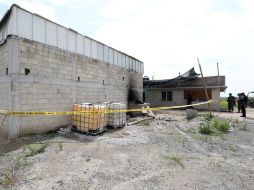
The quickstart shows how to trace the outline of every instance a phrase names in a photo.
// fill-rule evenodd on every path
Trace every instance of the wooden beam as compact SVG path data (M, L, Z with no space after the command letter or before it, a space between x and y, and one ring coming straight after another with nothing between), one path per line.
M200 62L199 63L199 58L197 58L197 59L199 66L199 67L203 81L203 84L206 96L207 102L209 99L207 89L207 85L205 80L203 74ZM208 104L209 112L210 112L210 116L212 116L211 110L211 106L209 102Z

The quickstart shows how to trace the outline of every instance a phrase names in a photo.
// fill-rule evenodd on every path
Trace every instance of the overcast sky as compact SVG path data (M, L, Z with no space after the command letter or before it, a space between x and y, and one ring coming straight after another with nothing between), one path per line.
M39 14L68 28L71 28L83 34L91 37L135 57L145 63L145 71L144 75L158 79L173 78L177 76L179 72L183 73L193 67L199 73L197 61L198 56L205 76L217 75L217 61L219 64L220 70L220 74L226 76L226 85L229 87L224 95L225 97L231 91L235 96L237 92L242 92L254 91L254 0L21 0L17 1L7 0L0 0L0 16L2 17L12 3L16 3L22 7L32 12Z

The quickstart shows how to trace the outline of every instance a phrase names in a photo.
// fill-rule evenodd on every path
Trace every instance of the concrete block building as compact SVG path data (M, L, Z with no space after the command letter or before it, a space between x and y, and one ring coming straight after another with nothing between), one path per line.
M200 76L199 78L197 72L196 74L193 67L191 70L187 72L180 76L173 79L157 80L149 80L148 78L144 78L144 93L143 95L144 101L149 102L152 108L153 107L169 106L186 105L187 103L187 97L191 96L193 100L193 104L202 102L207 101L203 83L203 80ZM225 76L212 76L208 77L204 77L207 86L208 100L217 100L210 104L212 110L216 111L220 111L220 92L224 92L227 87L225 84ZM204 105L200 105L193 108L198 109L208 110L208 104Z
M25 111L71 111L73 103L110 101L127 103L128 101L142 100L143 92L143 81L142 79L144 67L143 63L137 59L88 37L80 34L72 29L68 29L60 25L38 15L27 11L16 5L12 5L0 22L0 110ZM34 133L42 133L64 126L71 124L71 116L66 115L60 116L8 116L0 115L0 133L10 137L14 137Z

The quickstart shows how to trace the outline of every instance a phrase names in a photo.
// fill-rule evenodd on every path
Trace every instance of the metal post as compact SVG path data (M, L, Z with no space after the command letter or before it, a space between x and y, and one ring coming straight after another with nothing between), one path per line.
M205 79L204 78L201 66L199 60L199 58L197 58L197 59L199 66L199 67L203 81L204 88L207 101L209 100L209 99L206 86L207 86L206 83ZM210 111L210 116L212 116L210 103L208 103L209 113Z
M219 65L217 61L217 71L219 77Z

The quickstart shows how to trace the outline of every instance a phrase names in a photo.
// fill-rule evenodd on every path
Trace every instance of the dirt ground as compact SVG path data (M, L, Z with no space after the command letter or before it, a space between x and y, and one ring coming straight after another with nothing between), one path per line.
M185 111L164 111L156 114L156 119L146 121L117 130L111 130L99 136L89 136L71 132L68 128L57 132L44 135L29 136L18 139L14 142L2 142L0 147L1 151L0 156L0 189L17 189L21 190L32 189L113 189L117 190L122 189L197 189L245 189L254 190L254 109L247 109L247 118L240 118L240 113L213 113L216 117L225 118L231 123L230 131L222 135L204 135L199 133L199 127L205 120L202 112L195 119L187 120ZM39 150L33 152L33 147L43 147Z

